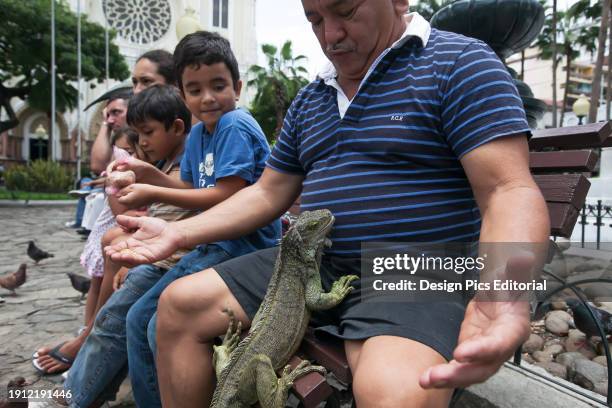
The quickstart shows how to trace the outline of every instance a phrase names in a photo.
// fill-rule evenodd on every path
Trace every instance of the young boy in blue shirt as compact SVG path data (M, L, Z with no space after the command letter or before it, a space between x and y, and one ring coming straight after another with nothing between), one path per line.
M235 107L242 87L239 77L238 65L227 40L214 33L198 32L187 36L176 46L174 57L179 86L189 110L201 122L193 127L187 141L181 167L181 181L167 177L152 166L134 161L116 165L119 170L131 169L136 172L138 182L120 191L120 202L131 207L145 205L151 202L163 202L185 208L206 210L229 197L241 189L254 183L262 173L270 150L261 128L249 113ZM205 269L228 259L275 245L280 236L280 221L276 221L242 238L202 245L187 255L191 262L183 262L169 271L131 307L127 317L127 336L129 371L134 395L138 406L161 407L154 363L155 313L159 297L164 289L176 279Z

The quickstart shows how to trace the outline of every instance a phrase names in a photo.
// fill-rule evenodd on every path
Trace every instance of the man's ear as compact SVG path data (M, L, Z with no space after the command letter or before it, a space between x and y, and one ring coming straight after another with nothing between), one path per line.
M236 82L235 86L236 100L237 102L240 98L240 96L242 88L242 81L240 79Z
M404 14L408 13L409 7L409 0L392 0L396 15L401 16L406 15Z
M173 123L173 127L175 134L183 136L185 132L185 124L182 119L177 119L179 118L175 119Z

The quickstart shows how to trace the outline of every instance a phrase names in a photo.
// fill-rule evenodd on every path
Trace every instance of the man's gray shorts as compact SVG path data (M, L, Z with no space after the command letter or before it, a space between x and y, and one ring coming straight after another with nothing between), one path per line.
M465 304L458 302L372 302L362 303L360 293L359 280L352 283L356 288L339 306L327 311L314 313L311 320L311 326L316 328L315 332L317 336L330 336L347 340L359 340L382 335L396 336L411 339L426 345L438 352L448 360L452 359L465 309ZM278 251L277 247L263 250L229 260L214 267L251 320L252 320L266 292ZM333 282L341 276L351 274L360 275L360 259L324 256L321 266L322 283L325 291L329 291Z

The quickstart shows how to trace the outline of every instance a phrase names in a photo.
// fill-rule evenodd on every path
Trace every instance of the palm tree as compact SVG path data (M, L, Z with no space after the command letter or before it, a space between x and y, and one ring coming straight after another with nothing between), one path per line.
M593 123L597 121L597 115L600 98L602 73L603 64L609 19L609 13L611 4L611 0L602 0L602 7L601 22L599 32L598 41L597 56L592 83L591 102L588 120L589 123Z
M254 78L246 82L248 86L258 89L252 104L252 113L266 131L272 119L274 124L272 136L267 132L268 138L276 139L281 131L286 111L299 90L309 82L305 75L309 72L300 64L307 58L303 55L293 56L292 45L291 41L286 41L279 51L275 46L268 44L262 44L262 50L267 60L267 66L252 65L247 72ZM270 119L270 113L273 113L274 117Z
M552 127L556 128L558 123L557 120L557 64L557 40L556 42L557 34L557 0L553 0L552 13L551 38L556 39L551 42L552 50L552 90L553 92L552 97L553 101L552 106ZM564 97L564 101L562 106L565 107L566 100L566 96L567 92L565 92ZM562 116L565 109L563 107L562 112ZM565 90L567 91L567 81Z
M589 0L581 0L567 11L558 11L547 15L543 29L537 40L536 45L540 50L540 59L553 59L553 126L562 125L564 120L564 115L568 102L569 83L572 61L580 55L579 48L584 48L591 53L595 50L594 41L597 35L598 28L586 26L578 27L577 22L585 16L583 6L588 6ZM565 70L566 76L560 121L556 123L556 67L563 57L565 60Z

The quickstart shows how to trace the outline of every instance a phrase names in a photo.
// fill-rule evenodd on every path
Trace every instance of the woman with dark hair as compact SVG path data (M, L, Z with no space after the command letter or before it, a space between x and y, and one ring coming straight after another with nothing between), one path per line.
M133 91L135 94L150 86L157 84L165 84L176 85L176 77L174 73L173 55L165 50L157 49L146 52L137 59L132 76Z

